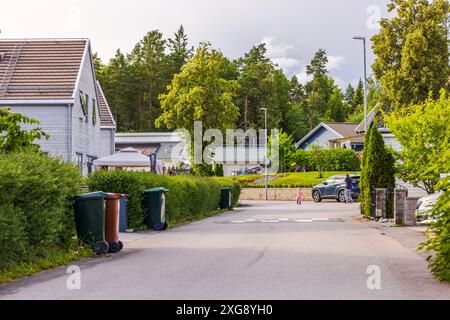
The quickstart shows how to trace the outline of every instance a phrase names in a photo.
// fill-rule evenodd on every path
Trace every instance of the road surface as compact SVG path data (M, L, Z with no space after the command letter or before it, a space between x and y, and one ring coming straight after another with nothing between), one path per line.
M239 299L450 299L450 287L434 279L428 270L425 259L414 251L408 241L401 241L370 224L358 221L358 204L349 205L332 202L317 204L310 202L300 206L287 202L245 202L237 211L172 229L163 233L129 234L123 236L126 241L125 250L117 255L76 263L81 269L80 277L73 283L80 283L80 289L68 289L67 284L70 275L64 267L21 280L15 283L0 287L0 299Z

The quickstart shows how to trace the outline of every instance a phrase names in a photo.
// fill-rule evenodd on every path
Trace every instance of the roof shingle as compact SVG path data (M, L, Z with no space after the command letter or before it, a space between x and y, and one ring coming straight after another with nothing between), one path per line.
M109 127L114 126L116 125L111 112L105 96L99 82L97 80L96 90L97 88L97 93L99 101L100 117L100 125Z
M6 53L0 63L0 100L37 100L68 99L72 98L87 41L86 39L68 40L0 40L0 53Z

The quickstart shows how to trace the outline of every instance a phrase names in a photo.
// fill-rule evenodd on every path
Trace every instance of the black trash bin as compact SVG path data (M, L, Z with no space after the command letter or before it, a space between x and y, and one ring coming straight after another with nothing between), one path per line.
M221 189L221 196L220 205L220 209L231 209L232 207L232 192L231 194L232 188L230 187L226 187Z
M107 194L103 192L94 192L75 197L74 207L76 228L78 239L85 244L90 245L97 254L106 254L109 250L108 242L105 241L105 201Z
M148 227L157 231L162 231L167 229L168 225L166 221L165 206L165 193L170 190L164 188L158 187L160 188L155 188L144 191L143 205L146 211L146 216L144 222Z

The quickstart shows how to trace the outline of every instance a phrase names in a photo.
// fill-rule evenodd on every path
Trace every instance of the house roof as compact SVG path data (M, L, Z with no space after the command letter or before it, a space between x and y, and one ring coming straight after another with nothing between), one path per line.
M30 40L18 39L16 40L0 40L0 56L4 54L0 62L0 100L39 100L72 99L84 54L88 43L88 39L40 39Z
M375 119L376 115L377 117L378 112L374 111L377 109L378 105L377 104L367 115L367 123L367 127L370 127ZM355 130L356 133L361 134L365 133L365 121L366 119L362 119L364 120L359 124Z
M355 130L358 126L356 124L344 123L338 123L328 122L324 124L336 132L344 138L346 137L350 137L355 135Z
M116 144L130 144L128 143L136 144L140 143L147 144L157 143L172 142L182 142L182 137L180 133L176 132L152 132L142 133L136 132L134 133L116 133L115 138Z
M355 136L355 130L357 126L356 124L343 123L331 122L323 122L318 125L304 137L296 144L297 149L312 136L318 131L322 128L324 128L329 131L333 132L336 136L337 139L342 138Z
M117 125L116 124L113 117L108 103L101 87L99 82L97 80L96 86L98 98L99 107L100 111L100 125L104 127L114 127Z

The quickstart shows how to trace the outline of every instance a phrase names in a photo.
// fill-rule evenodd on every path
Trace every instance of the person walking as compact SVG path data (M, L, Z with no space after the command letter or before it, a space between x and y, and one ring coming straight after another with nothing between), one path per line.
M352 186L353 182L352 179L348 173L346 176L345 183L346 187L345 192L345 197L346 203L353 203L353 199L351 193Z
M297 205L301 205L303 201L302 190L300 187L298 189L297 187L297 192L296 199Z

